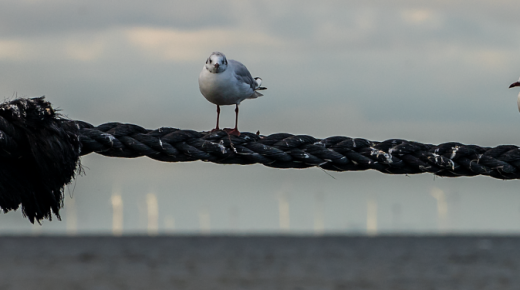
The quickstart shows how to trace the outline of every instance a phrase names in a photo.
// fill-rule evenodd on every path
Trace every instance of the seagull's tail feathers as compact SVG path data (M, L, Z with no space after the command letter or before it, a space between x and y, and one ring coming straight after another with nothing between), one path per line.
M262 87L261 85L262 83L262 79L259 77L255 77L254 79L256 83L256 86L254 90L256 91L260 90L264 90L268 89L266 87Z
M257 98L262 96L264 95L257 91L262 90L268 89L266 87L262 87L261 85L262 83L262 79L259 77L255 77L254 79L256 84L253 90L254 90L254 92L250 97L249 95L248 99L252 99Z
M256 91L249 97L247 98L250 99L254 99L262 96L264 95Z

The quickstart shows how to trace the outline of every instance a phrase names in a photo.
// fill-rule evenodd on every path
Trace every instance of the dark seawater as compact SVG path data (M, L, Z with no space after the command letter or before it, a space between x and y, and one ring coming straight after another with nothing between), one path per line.
M315 237L297 236L191 236L143 237L51 237L0 237L0 290L23 289L225 289L416 289L424 290L431 289L520 289L520 237L482 236L454 236L438 237L412 236L356 237L334 236Z

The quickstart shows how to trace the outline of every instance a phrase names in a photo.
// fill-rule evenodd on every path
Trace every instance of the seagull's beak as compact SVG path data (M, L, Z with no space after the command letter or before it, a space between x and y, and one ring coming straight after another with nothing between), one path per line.
M514 88L512 87L520 86L520 81L516 82L510 85L509 88Z
M219 63L215 63L215 65L214 65L217 70L218 70L219 66Z

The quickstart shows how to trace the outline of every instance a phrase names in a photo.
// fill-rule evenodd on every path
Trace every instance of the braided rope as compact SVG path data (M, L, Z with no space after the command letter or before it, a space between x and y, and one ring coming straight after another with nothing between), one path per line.
M42 98L20 99L0 104L0 208L5 212L18 209L21 205L23 214L32 222L51 218L53 213L59 218L59 210L63 204L63 187L72 181L80 166L80 156L94 152L107 156L132 158L146 156L156 160L170 162L184 162L200 160L222 164L253 164L257 163L276 168L306 168L315 166L334 171L355 171L371 169L390 174L408 174L429 173L450 177L484 175L501 179L520 179L520 151L518 146L503 145L492 148L461 144L453 142L435 145L396 139L379 142L364 139L338 136L320 139L305 135L294 135L282 133L265 136L244 132L240 136L228 135L225 131L205 132L167 128L149 130L133 124L107 123L96 127L85 122L66 120L56 113L52 106Z
M208 132L200 132L170 128L162 128L155 130L148 130L136 125L116 123L108 123L95 127L85 122L76 122L80 128L81 156L94 152L107 156L118 157L135 157L146 156L156 160L170 162L183 162L199 160L223 164L252 164L257 163L276 168L304 168L317 166L326 170L341 171L353 171L373 169L387 174L408 174L429 173L450 177L484 175L501 179L520 179L520 151L518 146L510 145L503 145L492 148L451 142L438 145L426 144L398 139L392 139L381 142L371 141L364 139L338 136L320 139L305 135L294 135L282 133L263 136L250 133L243 133L239 136L229 135L224 131Z

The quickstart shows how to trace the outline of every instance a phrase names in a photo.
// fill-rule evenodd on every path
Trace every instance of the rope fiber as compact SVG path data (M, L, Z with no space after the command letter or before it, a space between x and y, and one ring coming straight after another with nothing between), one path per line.
M223 131L201 132L164 127L152 131L136 125L117 123L106 123L96 127L85 122L64 119L42 98L18 99L0 105L0 206L5 212L17 209L21 204L24 215L32 222L51 217L51 211L59 218L59 209L62 205L64 186L72 181L77 171L81 169L79 157L94 152L106 156L132 158L144 156L160 161L171 162L205 161L221 164L239 164L243 165L259 163L274 168L306 168L315 166L334 171L355 171L372 169L389 174L407 174L430 173L440 176L451 177L484 175L500 179L520 179L520 151L517 145L502 145L495 147L483 147L452 142L435 145L397 139L392 139L381 142L340 136L318 139L310 136L281 133L266 136L242 132L240 136L230 135Z

